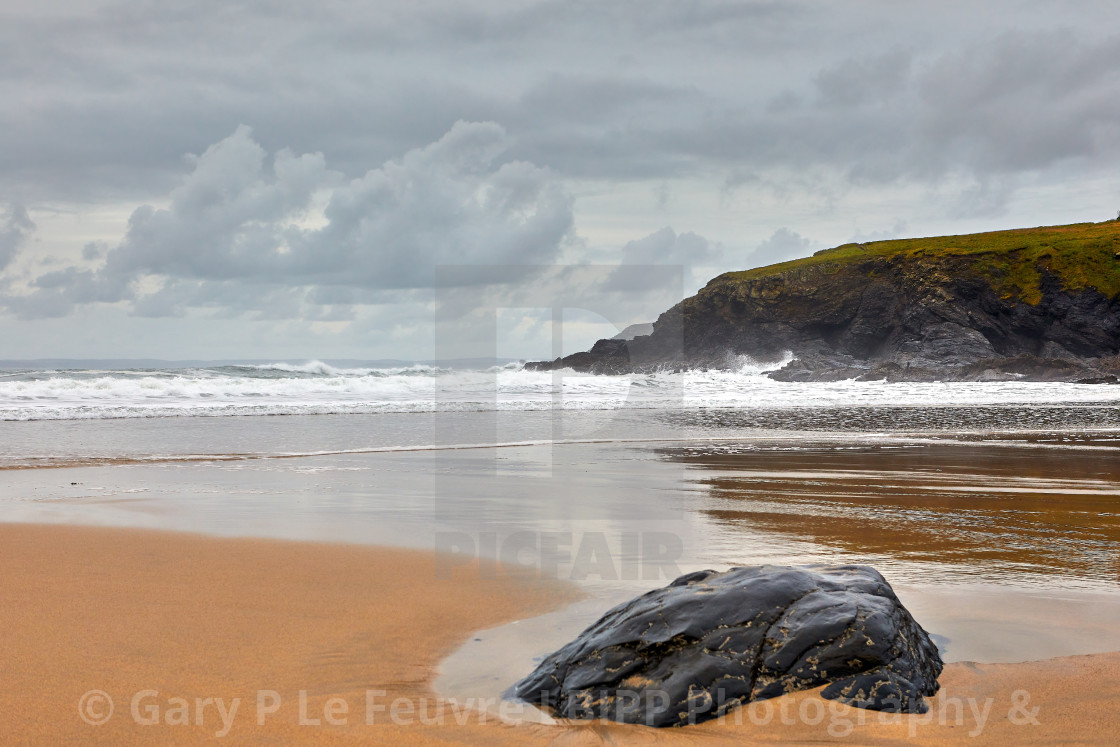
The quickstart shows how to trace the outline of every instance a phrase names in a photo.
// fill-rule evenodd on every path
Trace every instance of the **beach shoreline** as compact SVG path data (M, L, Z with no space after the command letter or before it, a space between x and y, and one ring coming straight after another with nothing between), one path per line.
M1019 664L949 664L941 678L943 688L927 715L899 716L863 711L820 699L816 692L800 693L742 708L717 721L665 731L612 724L511 724L468 703L444 701L431 688L441 660L477 630L554 610L580 596L574 586L513 571L488 578L467 564L441 568L434 552L60 525L1 524L0 565L5 600L0 616L4 652L0 696L0 734L13 743L193 743L225 737L239 742L350 742L523 744L616 742L797 743L809 740L865 744L913 740L929 744L958 743L982 736L984 743L1103 742L1120 728L1120 716L1112 706L1120 697L1120 652Z

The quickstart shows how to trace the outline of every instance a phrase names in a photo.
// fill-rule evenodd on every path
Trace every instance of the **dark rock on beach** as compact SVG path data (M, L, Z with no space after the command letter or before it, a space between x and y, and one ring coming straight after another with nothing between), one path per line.
M611 610L569 644L545 658L538 668L514 687L518 698L549 708L560 718L603 719L661 727L691 724L711 719L741 704L825 685L823 697L874 710L921 713L927 710L923 697L937 693L942 661L930 637L901 604L888 583L876 570L864 565L790 567L760 566L691 573Z

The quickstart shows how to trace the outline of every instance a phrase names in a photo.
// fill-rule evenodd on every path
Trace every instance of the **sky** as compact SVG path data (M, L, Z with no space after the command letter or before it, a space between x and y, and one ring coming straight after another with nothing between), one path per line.
M490 356L544 358L579 350L631 323L649 321L720 273L779 262L848 242L1106 220L1120 211L1120 35L1114 2L825 0L599 0L351 2L5 0L0 19L0 359L59 357L202 359L421 359Z

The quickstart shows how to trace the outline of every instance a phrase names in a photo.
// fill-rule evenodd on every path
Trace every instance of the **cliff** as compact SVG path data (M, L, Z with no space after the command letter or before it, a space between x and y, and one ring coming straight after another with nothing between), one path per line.
M717 276L696 294L660 315L651 334L628 340L601 340L590 352L530 365L540 369L567 367L605 373L672 367L726 367L741 353L760 361L776 361L791 353L796 360L770 375L782 380L821 380L850 378L914 380L993 380L1013 378L1114 382L1120 366L1120 221L969 234L965 235L847 244L790 262Z

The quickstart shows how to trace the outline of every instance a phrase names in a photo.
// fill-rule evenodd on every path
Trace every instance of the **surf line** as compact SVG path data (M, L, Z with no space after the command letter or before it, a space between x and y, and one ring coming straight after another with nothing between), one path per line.
M257 461L368 454L474 450L567 445L671 443L687 444L708 443L741 443L755 446L770 443L788 443L796 439L799 450L837 443L850 443L850 433L788 432L780 436L749 435L705 437L701 436L685 436L670 438L641 438L553 439L474 444L428 444L268 454L254 453L161 455L138 457L112 457L80 459L30 458L39 462L1 465L0 470L47 469L172 463ZM987 446L1097 451L1120 451L1120 447L1047 443L1013 440L959 438L963 436L996 435L988 432L957 432L942 439L927 433L884 433L862 434L863 446L920 446L940 444L981 444ZM1111 428L1086 429L1082 432L1113 432ZM1032 431L1008 431L1015 435L1029 435Z

